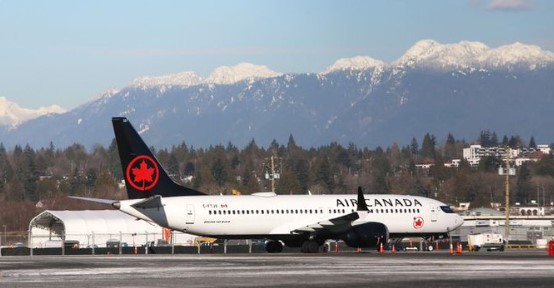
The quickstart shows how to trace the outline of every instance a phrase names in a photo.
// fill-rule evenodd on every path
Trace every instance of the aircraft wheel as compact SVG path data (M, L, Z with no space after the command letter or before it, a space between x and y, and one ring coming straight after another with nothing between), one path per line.
M268 241L265 246L266 250L266 252L271 253L278 253L282 252L283 246L280 241Z
M313 240L306 240L302 245L301 252L306 253L318 253L319 251L319 244L317 241Z

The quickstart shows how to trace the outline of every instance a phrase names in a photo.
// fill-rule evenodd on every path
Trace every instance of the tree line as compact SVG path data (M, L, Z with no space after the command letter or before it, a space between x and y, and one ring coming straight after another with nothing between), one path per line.
M463 140L457 140L450 133L443 144L438 144L434 135L427 133L423 138L421 147L415 136L409 145L403 146L395 144L385 148L378 147L373 150L351 144L345 146L335 143L313 148L304 148L296 144L292 134L286 144L280 144L274 141L266 148L258 146L253 139L242 150L232 144L211 146L207 148L195 148L184 143L167 148L156 150L152 148L157 158L176 182L210 194L230 194L233 189L245 194L261 191L271 191L271 182L266 176L271 176L270 163L273 155L275 171L279 176L275 183L275 193L280 194L316 194L355 193L359 185L369 194L408 194L435 198L455 206L460 202L471 202L473 207L489 207L494 202L503 203L505 178L498 176L497 169L502 159L487 157L481 160L479 167L473 168L463 159L459 167L445 167L444 163L454 159L462 159L462 149L470 145ZM12 230L26 230L30 219L45 209L80 209L89 208L91 204L78 203L67 199L67 195L112 199L126 199L125 189L120 187L123 177L116 144L113 140L109 147L95 146L89 151L79 143L60 150L52 145L46 148L34 149L28 145L15 147L8 152L0 142L0 225L7 223ZM532 200L538 200L549 204L554 193L554 156L546 155L537 162L528 162L519 167L516 176L511 178L513 202L528 203ZM505 137L500 142L495 133L487 130L481 132L477 142L485 146L507 145L513 147L531 147L536 144L532 137L527 145L519 136ZM419 163L436 163L428 169L416 168Z

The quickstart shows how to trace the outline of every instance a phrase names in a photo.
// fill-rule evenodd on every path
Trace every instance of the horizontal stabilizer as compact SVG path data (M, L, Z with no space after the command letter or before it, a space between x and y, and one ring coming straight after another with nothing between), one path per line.
M108 205L113 205L114 203L118 202L118 200L102 199L96 198L92 198L73 196L68 196L69 198L86 201L91 202L93 202Z

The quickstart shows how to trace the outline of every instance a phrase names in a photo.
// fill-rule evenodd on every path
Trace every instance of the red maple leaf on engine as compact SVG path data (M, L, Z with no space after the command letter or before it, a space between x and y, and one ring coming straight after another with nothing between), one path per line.
M145 186L145 182L153 182L153 177L155 169L150 167L150 169L144 160L139 164L139 168L132 168L132 172L134 176L133 182L141 182L142 180L143 187Z

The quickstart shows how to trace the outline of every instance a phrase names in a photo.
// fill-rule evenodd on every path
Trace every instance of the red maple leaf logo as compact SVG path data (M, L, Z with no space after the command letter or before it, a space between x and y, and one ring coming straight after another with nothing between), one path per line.
M414 228L418 229L422 227L424 223L424 220L420 217L418 217L414 219L414 223L413 224Z
M134 188L140 191L146 191L152 189L157 183L159 174L159 170L157 165L155 161L150 157L142 155L143 156L138 156L131 161L127 167L126 174L126 179L129 184ZM140 161L140 162L137 166L136 164Z
M143 159L142 161L139 165L140 168L132 168L132 172L135 178L134 178L133 182L137 183L141 181L144 188L146 182L152 182L153 180L152 178L154 173L154 169L153 168L149 168L145 161Z

